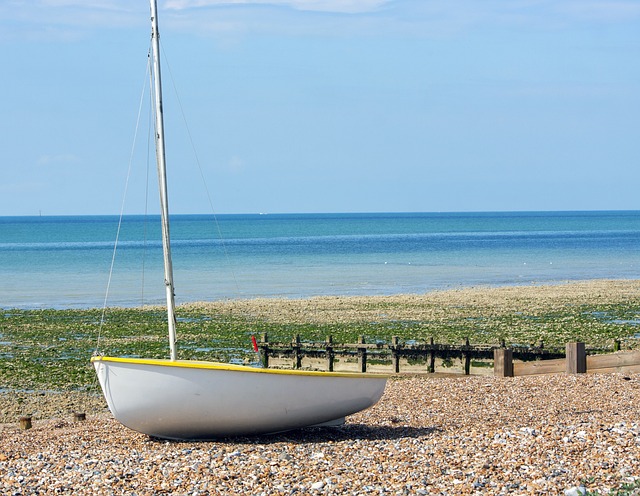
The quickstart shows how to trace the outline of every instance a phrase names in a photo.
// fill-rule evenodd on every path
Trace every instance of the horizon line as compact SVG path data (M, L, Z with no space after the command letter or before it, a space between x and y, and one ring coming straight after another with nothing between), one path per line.
M170 217L189 216L272 216L299 215L394 215L426 215L473 214L517 214L540 213L609 213L640 212L640 209L582 209L568 210L545 209L541 210L479 210L425 211L351 211L333 212L329 211L319 212L304 211L300 212L260 212L188 213L183 212L175 213L170 213ZM40 214L0 215L0 218L28 218L83 217L119 217L120 214L112 213L68 214ZM122 214L123 217L129 217L160 216L159 212L151 213L130 213Z

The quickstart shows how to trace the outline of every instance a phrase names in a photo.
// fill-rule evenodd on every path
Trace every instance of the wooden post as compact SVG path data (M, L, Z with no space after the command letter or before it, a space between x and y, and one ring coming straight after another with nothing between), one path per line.
M367 351L366 347L357 348L358 358L358 365L361 373L365 373L367 365ZM358 340L358 344L365 344L364 336L360 336Z
M494 348L494 376L499 377L514 377L513 364L513 353L511 349L505 348Z
M615 341L614 339L613 351L616 352L620 351L621 341L616 339Z
M300 351L300 336L299 334L295 336L295 337L292 344L294 360L294 369L299 369L301 368L301 364L302 358Z
M586 358L585 343L580 342L566 343L566 373L571 374L586 373Z
M32 427L32 417L30 416L23 416L22 418L21 416L19 420L20 424L20 429L24 430L31 429Z
M392 337L391 349L392 369L394 373L399 373L400 369L399 364L399 358L398 347L399 339L396 335Z
M332 372L333 370L333 364L334 356L332 344L332 337L331 335L326 338L326 349L325 353L326 357L326 367L327 371Z
M269 355L268 336L266 332L262 334L261 339L259 346L261 350L262 365L264 369L269 367Z
M464 345L466 350L462 352L464 353L463 354L464 375L469 375L470 373L470 366L471 356L469 351L470 345L469 338L467 337Z
M429 359L428 372L431 373L435 373L435 352L433 348L434 346L434 339L432 336L430 339L430 344L431 348L429 354Z

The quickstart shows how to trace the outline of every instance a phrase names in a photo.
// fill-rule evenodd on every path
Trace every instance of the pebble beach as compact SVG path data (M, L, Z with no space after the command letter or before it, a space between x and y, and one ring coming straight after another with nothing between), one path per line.
M625 373L514 377L413 375L391 377L380 403L347 419L345 426L301 430L277 435L198 442L178 442L153 439L125 428L112 418L101 395L78 391L0 390L0 494L197 495L232 494L273 495L308 494L568 494L612 494L630 484L634 495L640 493L640 374ZM480 316L491 322L503 315L523 313L533 317L554 312L559 315L584 301L603 305L636 300L640 294L640 280L621 281L589 281L557 285L465 289L384 297L325 297L303 300L262 299L189 304L211 312L250 315L266 321L344 323L375 320L386 319L424 320L435 323ZM29 414L33 428L22 430L18 420ZM630 338L622 343L635 350L637 339ZM85 412L85 421L75 421L73 412Z
M49 410L51 417L34 420L32 429L22 431L16 421L0 426L0 493L5 494L134 494L138 495L273 494L560 494L606 493L637 480L640 475L640 376L635 374L593 374L518 377L514 378L416 376L391 378L381 401L370 409L348 418L343 427L309 429L269 436L217 440L213 442L174 442L152 439L121 426L100 405L100 400L93 398L40 396L30 407L37 407L37 402L65 403L67 408L88 407L87 421L74 421L71 413Z

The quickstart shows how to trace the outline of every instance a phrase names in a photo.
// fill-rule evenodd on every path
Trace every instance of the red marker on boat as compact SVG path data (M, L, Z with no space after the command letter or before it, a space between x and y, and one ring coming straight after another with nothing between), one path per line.
M262 362L259 350L255 336L256 335L252 335L251 338L252 343L254 351L255 351L258 357L258 362L260 366L262 366Z

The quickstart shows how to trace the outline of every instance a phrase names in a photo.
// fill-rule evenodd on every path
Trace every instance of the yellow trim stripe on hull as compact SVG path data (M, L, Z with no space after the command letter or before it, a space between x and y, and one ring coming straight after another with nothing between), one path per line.
M178 360L133 358L99 356L95 356L91 358L91 362L101 361L110 362L159 366L202 369L239 372L284 375L309 376L329 377L368 378L376 379L387 378L387 374L371 374L340 372L331 372L300 370L268 369L252 367L216 362L189 360Z

